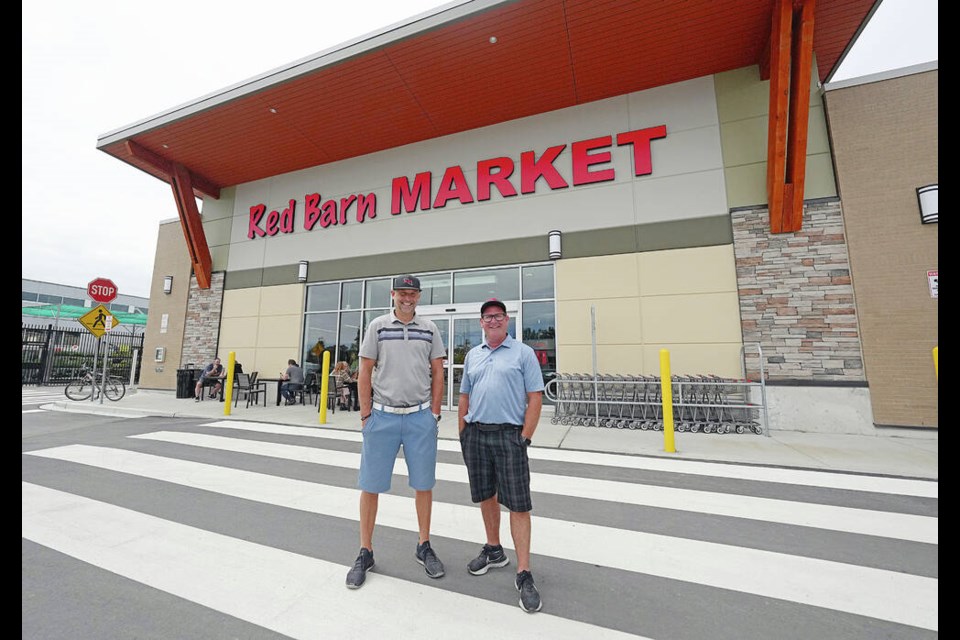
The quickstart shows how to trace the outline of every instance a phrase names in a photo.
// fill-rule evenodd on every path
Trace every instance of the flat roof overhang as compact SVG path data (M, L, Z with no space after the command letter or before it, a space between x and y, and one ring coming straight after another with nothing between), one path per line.
M276 175L563 108L756 64L763 70L768 56L774 0L472 0L452 3L99 136L97 149L171 184L177 171L189 173L189 187L198 197L219 197L219 189ZM880 0L816 0L813 48L821 83L833 74Z

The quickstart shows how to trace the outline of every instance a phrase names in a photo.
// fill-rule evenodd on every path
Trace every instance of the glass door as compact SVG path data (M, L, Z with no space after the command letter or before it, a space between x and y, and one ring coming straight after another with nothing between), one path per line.
M443 408L447 410L456 410L458 403L465 358L469 350L483 343L483 334L479 317L479 311L468 313L423 314L436 324L447 349L447 357L444 362L444 381ZM516 337L516 322L514 305L508 303L508 312L510 316L508 331L511 336Z
M444 382L443 409L453 410L457 407L465 357L470 349L482 343L482 330L477 315L448 314L440 316L428 316L437 326L440 331L443 341L447 348L447 357L444 362Z

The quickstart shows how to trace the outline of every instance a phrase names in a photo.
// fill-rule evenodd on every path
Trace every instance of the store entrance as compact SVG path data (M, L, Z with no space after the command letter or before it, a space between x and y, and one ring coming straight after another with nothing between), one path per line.
M431 320L437 325L447 351L447 357L444 362L444 388L442 406L443 410L457 410L465 358L468 351L475 346L482 344L483 336L479 315L480 303L457 305L457 310L436 306L419 308L418 313ZM510 316L508 330L511 336L516 336L516 323L517 303L506 302L507 311Z
M467 352L473 347L482 343L482 332L479 320L476 314L447 314L440 316L428 316L437 325L447 350L447 357L444 361L444 379L443 410L456 410L459 397L460 383L462 379L464 360Z

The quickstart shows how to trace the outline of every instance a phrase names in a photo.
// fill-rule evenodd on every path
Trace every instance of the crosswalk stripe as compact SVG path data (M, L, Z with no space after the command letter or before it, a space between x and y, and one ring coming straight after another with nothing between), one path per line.
M516 607L381 575L366 584L361 595L343 588L345 566L192 527L86 498L22 482L22 537L90 564L292 638L314 639L318 637L357 638L395 637L400 623L396 614L398 603L403 603L403 628L411 637L436 638L438 630L457 628L457 638L468 640L510 636L539 637L578 640L601 633L605 638L643 638L544 613L531 617Z
M695 512L742 518L934 544L938 544L938 519L930 517L773 499L631 483L543 473L531 473L531 489L536 492L610 501L627 504ZM248 440L196 433L163 431L131 436L138 439L146 439L353 469L359 468L360 457L358 453L334 451L303 446ZM437 463L437 479L467 484L466 469L461 465ZM399 475L406 475L405 463L398 461L393 471Z
M937 631L938 627L938 579L787 554L533 516L538 554L678 580L840 611ZM82 445L72 445L28 453L38 456L77 463L255 501L356 521L358 491L142 453ZM434 534L471 542L475 536L476 508L434 501ZM408 531L417 531L412 499L384 493L379 500L378 523Z
M932 498L938 498L938 481L795 469L774 468L735 464L726 464L654 457L530 447L530 459L572 463L579 463L632 469L786 484ZM255 422L231 421L206 422L205 427L245 430L286 435L354 441L362 441L360 432L343 431L327 428L297 427ZM446 451L460 451L458 441L439 440L439 448Z

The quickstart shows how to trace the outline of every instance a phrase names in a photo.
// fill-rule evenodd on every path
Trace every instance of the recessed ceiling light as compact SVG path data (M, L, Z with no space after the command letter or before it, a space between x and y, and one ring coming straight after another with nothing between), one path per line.
M492 36L490 37L489 38L489 43L492 44L496 44L498 40L496 36Z
M161 146L165 149L168 149L170 145L164 144Z
M277 113L277 109L273 108L271 108L269 109L270 113L275 114Z

